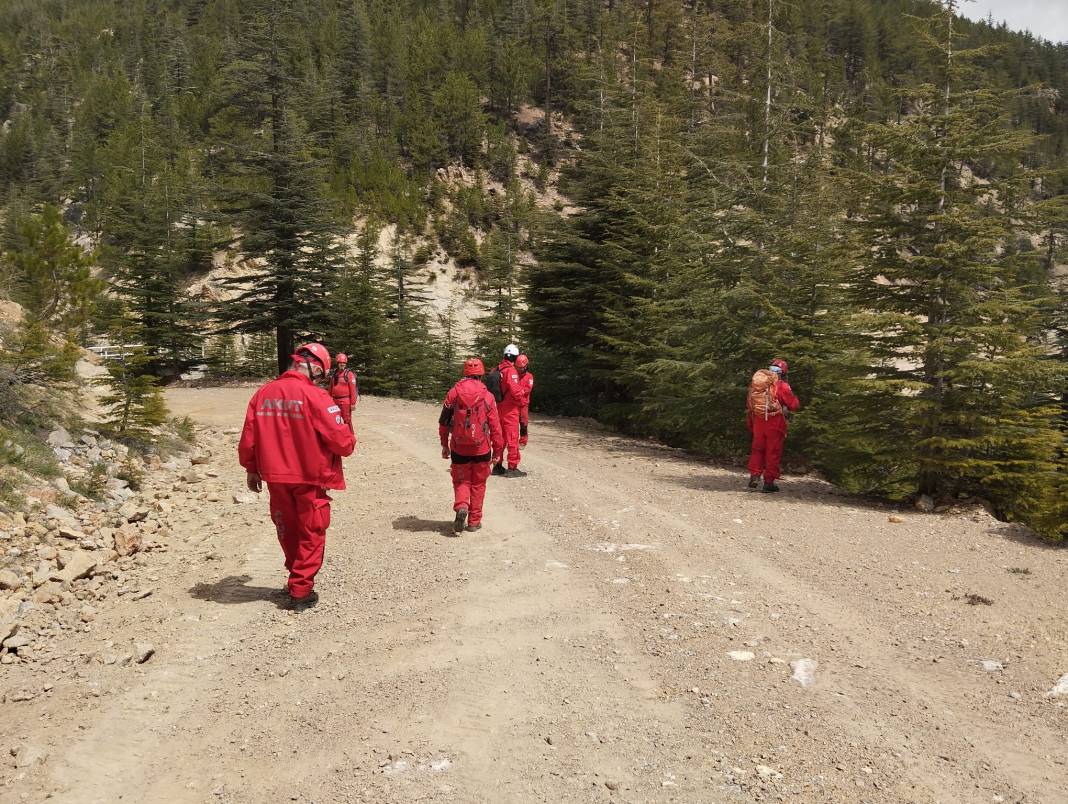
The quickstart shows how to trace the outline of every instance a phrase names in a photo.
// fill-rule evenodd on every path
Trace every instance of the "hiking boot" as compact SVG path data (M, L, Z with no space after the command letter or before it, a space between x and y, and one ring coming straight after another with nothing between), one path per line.
M762 490L765 493L774 493L780 491L780 487L773 482L765 483Z
M506 471L504 476L509 478L513 478L526 477L528 473L524 471L517 468L511 468Z
M495 463L491 471L491 474L497 476L503 476L507 473L502 463Z
M304 597L298 598L290 596L290 608L296 611L303 611L315 607L319 598L317 592L313 591Z
M461 508L456 511L456 513L453 525L453 535L458 537L465 527L468 515L468 508Z
M761 475L751 475L748 482L747 487L750 489L757 489L760 485L761 479Z
M475 532L481 529L482 525L481 523L472 525L468 525L465 527L465 531L470 532Z

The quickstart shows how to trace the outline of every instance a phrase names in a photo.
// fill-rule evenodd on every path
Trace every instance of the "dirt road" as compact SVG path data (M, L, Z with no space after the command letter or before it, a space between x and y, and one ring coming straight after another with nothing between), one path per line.
M813 480L788 479L778 497L745 492L742 475L576 423L532 422L527 479L491 479L484 530L451 540L450 484L436 441L435 407L366 398L357 412L359 453L347 462L350 490L336 494L319 607L299 614L282 609L280 554L263 504L233 505L228 494L243 487L233 448L248 389L170 392L171 409L197 418L215 475L173 512L171 542L139 565L155 592L143 600L120 599L85 631L63 637L74 664L34 701L0 705L0 738L5 746L30 740L46 749L48 759L30 770L3 769L0 799L69 802L669 802L1068 801L1068 700L1046 694L1068 667L1065 603L1068 551L1046 548L982 514L925 515L867 504ZM149 639L157 652L145 665L104 664L98 657L110 644ZM811 686L792 679L792 661L816 663ZM5 687L29 683L22 665L0 668Z

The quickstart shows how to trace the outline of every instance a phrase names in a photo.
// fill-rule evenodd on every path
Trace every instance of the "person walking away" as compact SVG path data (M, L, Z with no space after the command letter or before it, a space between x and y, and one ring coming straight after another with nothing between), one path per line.
M523 402L524 391L519 381L519 375L515 363L519 356L519 348L514 344L508 344L504 350L502 361L495 370L496 378L489 384L491 388L499 387L499 394L494 394L498 404L501 425L503 430L507 455L507 470L505 470L503 455L494 463L492 474L510 477L525 477L527 472L517 469L521 459L519 444L519 417Z
M463 377L446 394L439 420L439 433L443 459L451 459L451 475L453 484L455 517L452 535L458 536L464 530L471 532L481 529L483 506L491 463L499 458L505 444L495 398L482 381L485 371L482 361L472 357L464 362Z
M527 355L521 354L517 357L515 365L519 376L519 381L524 393L522 405L519 416L519 432L518 447L525 448L528 444L529 414L530 401L534 386L534 376L529 370L529 359Z
M258 494L267 483L271 515L284 556L290 602L298 609L312 606L319 600L313 585L323 563L331 500L325 490L346 488L340 459L353 453L357 439L343 417L341 408L327 392L316 386L314 380L325 377L332 367L329 352L320 344L312 343L299 347L291 357L289 370L257 390L250 400L238 449L240 465L247 471L247 487Z
M775 481L781 476L780 466L788 427L787 412L798 411L800 404L787 380L788 365L784 360L774 359L768 369L760 369L753 375L747 399L747 425L752 434L751 452L748 466L750 474L748 485L750 489L758 489L763 478L763 493L773 493L781 490Z
M352 413L359 400L358 383L355 372L347 368L347 355L343 353L338 353L335 358L337 366L329 376L329 390L331 396L339 407L344 421L350 430L354 430L352 422Z

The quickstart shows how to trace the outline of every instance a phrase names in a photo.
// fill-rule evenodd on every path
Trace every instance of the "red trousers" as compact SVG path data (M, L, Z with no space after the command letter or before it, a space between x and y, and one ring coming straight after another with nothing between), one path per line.
M486 461L467 463L453 463L451 467L451 474L454 491L454 511L462 507L467 507L469 512L468 521L469 525L476 525L481 522L483 511L483 503L486 491L486 485L491 469L491 463Z
M771 483L781 476L780 465L787 433L781 415L767 420L756 418L752 421L752 445L748 467L751 475L763 475L764 483Z
M519 443L519 408L502 408L498 409L507 451L507 465L509 469L517 468L521 459Z
M352 422L352 411L353 409L348 398L347 397L342 399L338 398L334 398L335 403L340 407L340 414L350 430L350 431L354 432L354 428Z
M285 567L289 572L288 585L291 596L298 599L306 597L312 592L315 577L321 568L324 560L326 533L330 520L330 498L324 489L316 485L268 483L271 516L276 526L278 538L285 557Z

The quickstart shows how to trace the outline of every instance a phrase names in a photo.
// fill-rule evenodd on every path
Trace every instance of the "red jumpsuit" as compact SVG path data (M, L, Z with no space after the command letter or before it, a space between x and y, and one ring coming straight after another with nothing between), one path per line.
M504 446L502 431L496 402L492 394L478 378L464 378L451 388L444 400L442 412L439 422L439 436L443 449L451 449L451 474L454 491L454 512L463 507L469 510L468 523L473 527L481 522L487 481L491 468L491 458L500 455ZM456 444L450 444L452 417L458 402L468 409L481 402L488 407L487 420L490 431L487 443L477 448Z
M518 467L521 457L519 447L520 412L523 406L525 394L519 379L518 371L513 363L505 358L498 366L501 376L501 387L503 398L499 405L500 421L507 450L508 469L514 469Z
M270 510L289 573L288 586L293 599L301 599L311 594L315 577L323 563L326 533L330 519L330 499L325 490L346 488L340 459L352 453L357 441L331 397L300 372L291 370L260 388L250 400L238 449L240 464L248 471L259 475L267 484L270 496Z
M748 467L751 476L763 475L764 483L769 485L781 476L780 466L788 425L785 414L781 412L766 418L758 415L748 414L747 423L752 433L752 446ZM775 385L777 399L784 410L795 411L799 409L799 402L785 379L780 379Z
M520 434L518 443L519 447L525 447L528 443L527 429L529 424L529 410L530 400L534 385L534 376L531 372L527 371L520 375L520 384L524 391L523 403L519 413Z
M352 418L352 412L359 400L359 391L355 372L349 369L343 371L336 369L330 376L329 386L330 394L341 410L341 414L349 429L353 431Z

